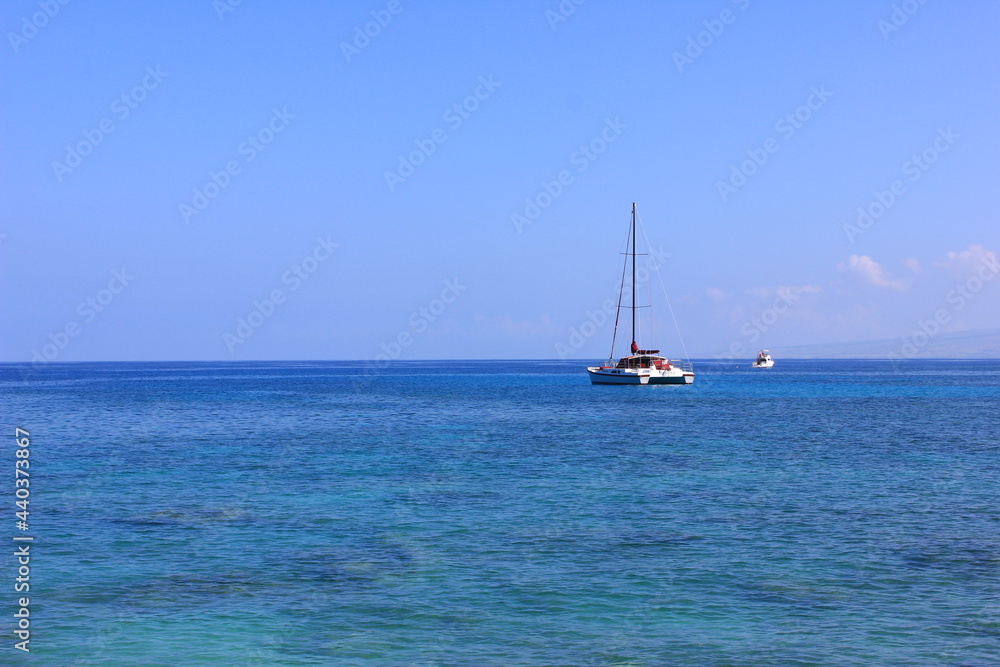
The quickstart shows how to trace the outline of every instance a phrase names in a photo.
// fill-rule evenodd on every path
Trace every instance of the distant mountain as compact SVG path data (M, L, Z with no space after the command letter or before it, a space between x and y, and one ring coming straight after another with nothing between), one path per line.
M964 332L940 333L932 337L926 337L921 333L898 338L851 342L801 345L771 349L775 359L857 358L884 359L894 355L900 358L944 358L955 359L1000 358L1000 329L989 329Z

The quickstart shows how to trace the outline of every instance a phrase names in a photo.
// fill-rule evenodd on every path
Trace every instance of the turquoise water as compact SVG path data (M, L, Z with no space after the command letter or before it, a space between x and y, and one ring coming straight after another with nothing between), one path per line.
M0 366L11 463L15 425L31 432L32 654L15 651L11 614L5 613L0 662L54 665L407 665L1000 665L1000 362L780 361L769 371L697 362L695 386L591 387L580 362L401 362L376 370L357 363L55 364L25 377L22 366ZM12 476L4 474L0 494L11 507L6 537L15 536ZM6 584L0 605L12 613L17 597ZM9 555L3 568L12 582L16 565Z

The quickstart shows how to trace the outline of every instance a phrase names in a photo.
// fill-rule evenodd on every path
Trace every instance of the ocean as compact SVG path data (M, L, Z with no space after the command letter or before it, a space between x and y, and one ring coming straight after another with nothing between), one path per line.
M0 656L2 664L91 665L1000 665L1000 361L793 361L779 358L770 371L696 360L693 386L591 386L582 362L496 361L213 363L103 363L0 366L8 444L0 497L7 508ZM30 433L30 528L15 528L15 427ZM30 536L30 593L14 592L18 569L13 538ZM15 648L21 595L30 596L30 654Z

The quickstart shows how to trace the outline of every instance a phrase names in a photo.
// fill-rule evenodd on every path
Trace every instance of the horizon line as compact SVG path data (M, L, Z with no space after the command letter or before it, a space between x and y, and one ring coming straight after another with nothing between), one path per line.
M380 360L368 358L359 359L245 359L235 360L213 359L169 359L147 360L99 360L47 361L38 365L42 367L58 365L85 364L106 364L110 363L129 364L154 363L349 363L362 363L367 362L381 364L437 362L538 362L583 363L594 361L606 361L606 359L596 359L578 358L570 359L548 358L431 358ZM1000 357L916 357L912 358L866 357L796 357L783 357L781 361L885 361L889 362L910 361L1000 361ZM723 359L704 357L689 357L687 361L707 362L721 364L739 363L742 359ZM0 361L0 366L34 365L39 362L27 361Z

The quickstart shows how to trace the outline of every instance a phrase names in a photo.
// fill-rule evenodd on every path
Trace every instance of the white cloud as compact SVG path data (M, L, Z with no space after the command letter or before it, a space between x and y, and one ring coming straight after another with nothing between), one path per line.
M707 297L712 301L717 303L722 301L726 299L729 295L721 289L716 287L708 287L706 290Z
M978 244L971 244L967 250L955 252L949 251L944 261L934 262L934 267L946 268L963 275L975 271L984 264L995 266L997 262L997 257L995 252L987 249Z
M923 270L921 264L918 259L913 258L909 258L904 261L906 266L910 269L912 273L916 274L920 274Z
M820 293L823 289L817 285L803 285L801 286L781 286L777 288L777 293L780 295L785 295L788 299L794 303L799 301L799 297L803 294Z
M847 262L841 262L836 265L838 272L852 273L857 275L867 282L875 286L886 289L904 290L908 287L904 281L891 278L877 262L867 255L851 255Z
M786 300L791 303L799 301L800 295L808 293L818 293L822 291L821 286L811 285L803 285L801 286L779 286L776 288L768 288L758 287L747 289L746 293L752 296L764 299L779 297Z

